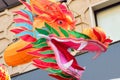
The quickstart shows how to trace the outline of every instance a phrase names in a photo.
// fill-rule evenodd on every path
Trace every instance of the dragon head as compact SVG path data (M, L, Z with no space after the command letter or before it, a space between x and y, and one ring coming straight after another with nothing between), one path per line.
M52 35L46 36L47 35L38 34L42 37L47 39L47 42L51 47L54 52L55 56L55 58L60 69L66 73L70 75L74 78L76 79L74 80L79 80L81 76L84 71L84 68L79 66L77 62L74 57L75 56L72 56L70 49L74 49L80 51L89 51L101 53L101 52L105 52L107 48L106 47L105 45L104 45L100 42L96 40L85 39L81 38L61 38L54 36L56 35ZM97 54L94 58L98 57L101 54Z
M44 22L48 23L50 25L57 30L58 30L58 27L61 27L67 30L73 29L75 25L75 21L74 17L71 12L72 11L69 11L65 5L58 2L57 3L49 0L31 0L30 4L32 9L31 9L32 11L35 15L33 25L35 27L40 28L44 26Z

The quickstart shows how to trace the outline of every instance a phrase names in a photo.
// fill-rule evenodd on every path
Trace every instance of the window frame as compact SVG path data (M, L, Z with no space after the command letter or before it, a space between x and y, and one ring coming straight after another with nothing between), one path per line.
M118 5L120 4L119 0L103 0L99 2L91 5L89 7L90 12L89 16L90 14L91 25L92 27L97 26L98 26L97 17L96 16L96 12L99 12L107 9ZM120 40L119 40L112 42L112 44L118 42L120 42Z
M97 13L102 12L100 11L104 11L111 8L119 5L120 3L117 3L110 5L100 9L94 11L95 20L96 26L98 26Z

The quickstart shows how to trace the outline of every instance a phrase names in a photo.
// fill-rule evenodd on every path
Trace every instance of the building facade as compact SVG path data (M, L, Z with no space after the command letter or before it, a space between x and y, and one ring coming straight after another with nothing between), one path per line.
M99 26L103 28L107 34L108 35L115 41L113 42L119 41L120 39L120 31L119 33L120 27L120 0L68 0L66 4L67 4L68 8L72 11L77 21L75 30L79 32L81 32L84 28L91 27ZM20 9L22 8L26 8L24 6L20 4L18 5L13 5L16 7L12 7L12 5L9 7L5 7L6 3L5 5L1 6L0 15L0 63L1 63L5 64L9 71L9 72L11 75L12 76L24 73L31 70L35 69L37 68L33 66L32 63L30 63L18 66L13 67L11 66L7 66L4 61L3 57L4 51L5 50L7 46L11 44L15 38L14 34L10 32L10 28L11 30L14 26L13 19L16 17L21 17L17 15L12 12ZM2 1L6 1L7 3L7 0L0 0ZM6 8L8 9L3 9ZM11 1L13 0L9 0ZM0 3L2 3L1 1ZM8 4L7 6L9 6Z

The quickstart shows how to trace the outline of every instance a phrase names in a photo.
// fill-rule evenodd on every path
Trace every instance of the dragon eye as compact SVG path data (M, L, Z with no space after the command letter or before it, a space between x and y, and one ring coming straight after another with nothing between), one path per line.
M58 20L57 22L59 25L63 24L63 21L62 20Z

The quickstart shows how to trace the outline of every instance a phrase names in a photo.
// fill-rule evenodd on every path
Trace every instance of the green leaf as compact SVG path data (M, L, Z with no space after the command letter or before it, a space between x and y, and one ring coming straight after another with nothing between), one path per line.
M51 58L43 58L45 59L41 59L45 62L51 62L56 63L56 60Z
M42 43L42 42L46 42L46 39L45 38L41 38L36 41L37 42L31 43L35 45Z
M48 29L51 33L51 26L46 23L45 24L45 25Z
M62 32L65 37L69 37L69 35L67 31L60 27L59 28L61 32Z
M40 34L49 35L49 32L45 30L37 28L36 27L36 31L40 33Z
M63 73L57 73L58 75L64 78L71 78L71 76Z
M37 45L32 46L35 48L40 48L48 46L49 45L45 42Z
M90 37L82 33L81 33L74 31L70 31L68 32L77 38L91 39L90 38Z
M54 54L54 51L52 50L47 50L40 53L43 54L52 54L50 53Z
M54 74L58 73L61 73L63 71L61 70L51 68L47 68L46 70L52 73L56 73Z
M52 27L52 32L58 36L60 36L60 34L53 28Z
M60 35L56 30L46 23L45 24L46 28L47 27L51 34L56 34L57 36L61 36Z

